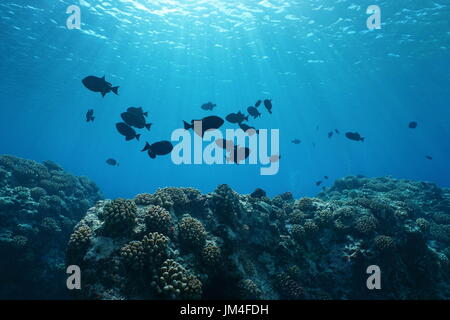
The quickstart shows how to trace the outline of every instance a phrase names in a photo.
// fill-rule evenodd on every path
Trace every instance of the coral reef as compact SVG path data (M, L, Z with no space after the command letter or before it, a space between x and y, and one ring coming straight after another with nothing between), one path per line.
M261 191L248 195L241 195L222 184L213 192L204 195L193 189L163 188L152 194L139 195L134 200L136 207L128 200L100 201L90 209L74 231L68 246L77 248L74 262L84 269L85 288L76 293L79 298L98 299L367 299L450 299L449 259L450 255L450 190L437 188L434 184L388 178L368 178L357 176L337 180L332 187L322 192L315 198L294 199L291 193L285 193L270 199ZM127 206L132 212L125 221L133 221L130 228L115 229L115 233L105 233L105 212L109 212L113 203L121 203L121 215ZM367 267L371 265L378 265L382 271L382 290L367 290ZM26 245L26 239L16 238L16 247ZM29 194L19 189L22 198L27 198ZM53 226L50 220L46 225Z
M65 277L64 267L65 263L66 245L74 227L88 210L101 196L96 185L84 177L76 177L66 172L58 165L50 161L46 161L41 164L34 161L23 159L8 155L0 156L0 257L0 299L64 298L68 297L67 292L63 286ZM84 230L78 230L70 240L71 244L86 242L85 238L90 236Z

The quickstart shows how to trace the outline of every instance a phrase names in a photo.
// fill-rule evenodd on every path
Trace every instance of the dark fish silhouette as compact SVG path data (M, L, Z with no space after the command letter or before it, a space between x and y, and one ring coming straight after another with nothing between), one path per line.
M334 129L334 130L336 134L340 134L340 131L338 129Z
M106 163L111 166L119 166L119 164L115 159L109 158L111 159L106 160Z
M330 178L328 176L324 176L324 179L328 180Z
M271 99L267 99L265 100L264 101L264 105L270 114L272 114L272 110L271 112L273 106L272 105L272 101Z
M301 142L301 140L297 139L295 139L291 141L293 144L300 144Z
M253 130L258 134L259 134L259 130L255 129L255 128L250 126L243 123L239 123L239 126L242 130L250 135L252 135L252 133L250 132L246 132L249 130Z
M360 136L360 134L356 132L348 132L344 134L346 135L345 136L349 139L355 141L359 141L364 142L365 138Z
M429 160L433 160L434 159L430 156L428 155L424 157Z
M121 135L125 136L127 142L133 139L137 139L139 142L139 139L141 135L136 133L136 131L131 127L125 123L121 122L120 123L116 123L116 127L118 131Z
M147 151L148 155L153 159L157 156L161 156L166 155L172 152L173 148L172 142L168 141L161 141L152 144L150 145L147 141L143 150L141 151L143 152Z
M91 109L86 113L86 121L89 122L93 122L95 118L94 115L94 111L95 110Z
M212 111L215 106L216 108L216 104L211 103L213 102L209 102L204 104L201 106L201 109L205 110L209 110Z
M190 124L183 120L184 124L184 128L185 130L194 129L195 131L194 122L197 121L201 121L202 125L202 131L200 132L196 132L199 136L203 137L206 131L220 128L224 123L223 119L217 116L209 116L199 120L192 120Z
M231 152L229 157L227 157L227 161L230 162L237 164L238 164L242 161L248 158L250 154L251 150L249 148L245 147L243 147L235 146Z
M240 123L244 121L248 121L248 116L243 116L245 115L240 112L236 113L232 113L226 116L226 120L231 123Z
M331 138L333 135L333 131L330 131L328 134L328 138Z
M257 108L261 105L262 101L260 100L259 100L255 103L255 107Z
M314 184L316 184L316 186L320 186L322 183L322 181L318 181Z
M418 123L415 121L413 121L409 123L408 127L412 129L415 129L417 127Z
M250 195L250 197L255 198L261 198L266 196L266 192L262 189L260 188L256 188L255 191L253 191Z
M127 112L133 113L139 115L141 115L145 117L148 117L148 112L144 112L142 108L142 107L137 108L133 107L131 107L127 109Z
M217 139L219 140L215 140L216 145L220 147L221 148L226 149L229 153L234 147L234 142L231 140Z
M261 114L255 107L250 106L247 110L250 115L255 119L261 116Z
M121 114L121 118L122 118L124 122L130 126L140 129L144 128L145 126L149 131L152 125L151 123L146 123L146 120L143 114L139 114L135 112L125 112Z
M112 84L106 81L104 76L100 78L93 76L88 76L82 80L82 82L86 88L94 92L98 92L102 94L103 98L107 93L112 92L118 95L118 92L119 86L113 87Z

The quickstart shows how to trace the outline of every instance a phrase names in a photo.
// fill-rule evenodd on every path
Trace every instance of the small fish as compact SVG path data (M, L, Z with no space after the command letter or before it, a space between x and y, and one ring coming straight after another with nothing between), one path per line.
M132 113L139 115L141 115L145 117L148 117L148 112L144 112L142 108L142 107L137 108L133 107L131 107L127 109L127 112Z
M227 161L233 163L238 164L242 161L248 158L250 154L251 150L249 148L245 147L243 147L235 146L231 152L229 157L227 157Z
M255 107L251 106L247 108L248 113L255 119L261 116L261 114Z
M418 123L415 121L411 121L408 126L409 128L414 129L417 127Z
M261 105L262 101L261 100L257 100L259 101L256 101L255 106L257 108Z
M322 183L322 181L318 181L314 184L317 186L320 186Z
M356 132L348 132L344 134L346 135L345 136L349 139L355 141L359 141L364 142L365 138L360 136L360 134Z
M328 176L324 176L324 179L328 180L330 178Z
M209 110L212 111L215 106L216 108L216 104L211 103L213 102L209 102L204 104L201 106L201 109L205 110Z
M340 134L340 131L338 129L334 129L334 130L336 134Z
M209 130L219 129L224 123L223 119L217 116L209 116L199 120L192 120L190 124L183 120L184 124L184 129L187 130L191 129L198 130L200 129L200 127L196 128L194 125L194 122L199 121L201 122L201 132L196 132L199 136L203 137L205 132Z
M86 116L86 121L89 122L93 122L95 118L94 115L94 111L95 110L91 109L87 111Z
M331 138L332 137L334 132L332 131L331 130L328 134L328 138Z
M270 99L265 99L264 101L264 105L270 114L272 114L272 110L271 112L273 106L272 105L272 100Z
M172 152L173 148L172 142L168 141L161 141L152 144L150 145L147 141L143 150L141 151L143 152L147 151L148 154L150 158L155 159L157 155L158 156L161 156L166 155Z
M125 136L127 142L128 141L135 139L139 141L139 139L141 135L136 133L136 131L131 127L125 123L121 122L120 123L116 123L116 128L121 135Z
M250 136L254 134L256 132L258 134L259 134L259 130L255 129L255 128L250 126L243 123L239 123L239 126L241 130L242 130Z
M296 144L297 144L297 145L301 143L301 140L297 139L295 139L291 141L291 143Z
M140 129L144 128L145 126L149 131L152 125L151 123L146 123L146 120L144 115L140 113L132 112L128 112L128 111L121 114L121 117L124 122L130 126Z
M266 193L263 189L259 188L256 188L255 191L253 191L250 195L250 197L255 198L259 198L266 197Z
M428 155L424 157L429 160L433 160L434 159L430 156Z
M88 89L94 92L98 92L102 94L103 98L107 93L112 92L118 95L118 92L119 86L113 87L112 84L106 81L104 76L101 78L93 76L88 76L82 80L83 85Z
M108 165L113 166L119 166L119 164L115 159L109 158L111 159L107 159L106 162Z
M236 113L232 113L226 116L226 120L231 123L237 123L237 124L242 122L245 121L243 120L248 121L248 116L243 116L245 115L240 112Z

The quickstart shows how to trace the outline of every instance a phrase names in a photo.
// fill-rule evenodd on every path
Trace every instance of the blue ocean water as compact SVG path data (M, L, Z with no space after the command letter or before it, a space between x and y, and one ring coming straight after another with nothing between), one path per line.
M98 184L106 197L129 197L165 186L191 186L207 193L223 182L242 193L250 193L258 186L272 195L291 190L295 196L314 195L337 179L347 175L384 176L431 181L449 188L450 127L450 2L446 0L400 0L396 1L308 0L297 1L279 0L246 1L228 0L154 1L142 0L95 1L91 0L5 0L0 3L0 111L0 152L40 161L50 159L74 174L87 176ZM280 172L272 176L260 176L260 165L174 165L169 156L152 159L140 152L146 141L169 140L173 129L182 128L183 122L213 114L223 117L232 112L244 111L258 99L272 99L274 107L272 116L263 110L261 118L248 122L256 128L280 129ZM116 131L115 124L121 121L120 114L131 106L142 106L153 125L150 132L141 129L142 139L128 142ZM88 75L103 76L115 86L120 86L119 95L107 94L105 98L85 88L80 81ZM380 30L368 30L366 8L375 3L381 8L382 26ZM81 8L81 30L68 30L66 8L75 4ZM365 137L364 143L345 139L344 132L355 131ZM214 111L204 111L199 107L208 100L217 103ZM95 109L95 123L86 123L85 116L87 109ZM108 166L105 162L110 157L121 163L119 167ZM335 128L341 132L330 139L326 135ZM410 121L418 121L417 129L407 128ZM294 138L302 141L298 145L290 143ZM324 181L321 186L314 185L319 179Z

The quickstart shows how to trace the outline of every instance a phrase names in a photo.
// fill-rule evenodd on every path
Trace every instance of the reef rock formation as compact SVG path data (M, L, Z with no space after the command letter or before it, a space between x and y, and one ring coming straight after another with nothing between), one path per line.
M42 164L32 161L10 156L0 156L0 293L0 299L34 299L63 298L67 296L65 288L65 255L66 245L75 225L84 215L89 207L93 206L101 197L97 186L85 177L76 177L65 172L55 163L47 161Z
M163 188L152 194L142 194L131 200L100 201L90 209L75 229L69 243L67 263L80 265L82 273L82 289L74 293L80 298L95 299L431 299L450 298L450 190L438 188L435 184L385 178L349 177L336 181L333 187L312 198L294 199L289 192L271 199L263 195L259 197L238 194L225 185L219 186L214 192L203 195L195 189ZM382 290L367 290L366 281L369 276L366 272L369 265L378 265L381 270Z

